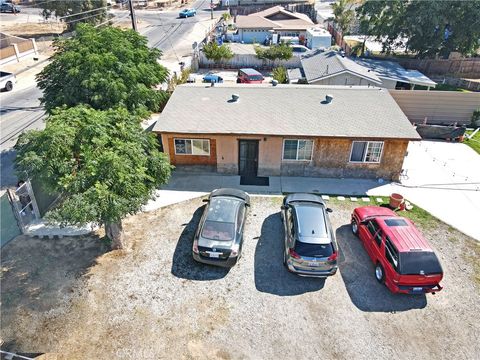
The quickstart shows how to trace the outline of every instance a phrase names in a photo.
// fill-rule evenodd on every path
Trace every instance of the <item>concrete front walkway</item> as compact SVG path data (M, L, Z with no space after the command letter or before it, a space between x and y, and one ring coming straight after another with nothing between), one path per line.
M408 155L405 160L404 167L406 175L402 177L400 183L394 183L363 179L320 178L306 177L270 177L270 186L240 186L240 177L236 175L223 175L212 173L196 173L175 171L168 185L157 192L157 198L145 206L145 210L151 210L177 202L204 195L217 188L226 187L238 188L253 194L282 194L296 192L308 192L326 195L367 196L388 196L394 192L402 194L405 198L424 209L451 226L480 241L480 227L478 223L480 219L480 156L464 144L432 141L411 142L408 149Z

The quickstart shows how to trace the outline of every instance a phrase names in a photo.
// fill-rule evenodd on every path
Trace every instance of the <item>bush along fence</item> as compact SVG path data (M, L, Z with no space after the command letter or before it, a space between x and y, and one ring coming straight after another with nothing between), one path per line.
M295 68L301 66L300 58L295 56L288 60L277 60L274 62L271 61L258 59L255 54L235 54L233 58L225 61L217 62L207 59L204 53L200 51L199 56L199 68L218 68L229 69L252 68L264 70L270 70L276 67L282 66L286 68Z

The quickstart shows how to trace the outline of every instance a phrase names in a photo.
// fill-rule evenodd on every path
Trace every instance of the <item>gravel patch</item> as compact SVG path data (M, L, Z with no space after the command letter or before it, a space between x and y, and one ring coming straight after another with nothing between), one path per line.
M281 197L253 197L245 231L243 255L236 266L229 270L196 263L191 256L192 239L204 205L200 198L148 213L139 214L126 220L124 226L134 245L132 252L110 252L97 258L97 263L72 286L72 292L49 309L32 307L17 309L2 332L2 337L10 342L12 350L62 353L69 359L245 359L322 358L326 359L419 358L444 358L467 359L479 358L480 350L478 343L480 314L479 287L474 278L478 257L466 261L462 251L478 245L464 235L442 224L425 232L441 261L445 271L444 290L436 295L420 296L393 295L375 280L371 263L359 240L352 235L348 225L350 213L357 203L331 201L334 212L331 217L341 251L338 274L326 280L299 277L287 272L282 263L282 244L283 230L279 214Z

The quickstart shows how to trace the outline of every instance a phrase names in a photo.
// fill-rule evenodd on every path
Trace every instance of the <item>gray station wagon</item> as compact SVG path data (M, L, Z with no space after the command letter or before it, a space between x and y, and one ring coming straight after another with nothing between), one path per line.
M243 232L246 218L247 208L250 204L250 196L242 190L224 188L213 191L206 200L207 204L194 237L192 253L195 260L207 264L228 267L234 266L240 257L243 243Z
M320 196L312 194L298 193L286 196L283 202L281 214L285 232L284 247L284 263L289 271L303 276L324 277L330 276L335 274L338 268L337 262L338 248L328 215L332 210L326 207L325 203Z

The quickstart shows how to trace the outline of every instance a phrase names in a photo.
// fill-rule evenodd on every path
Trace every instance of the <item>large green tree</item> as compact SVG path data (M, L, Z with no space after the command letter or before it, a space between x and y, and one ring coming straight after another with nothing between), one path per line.
M72 107L81 104L87 104L96 109L103 110L120 106L125 106L129 111L134 112L158 111L169 97L165 92L154 88L168 79L168 70L158 63L161 53L158 49L152 49L147 46L147 39L134 31L111 27L95 28L89 25L83 24L77 27L75 36L69 39L61 39L55 40L54 45L56 51L48 65L37 75L38 87L43 90L43 96L41 100L47 111L51 112L54 108L62 106Z
M95 110L82 105L67 109L57 109L48 117L44 131L30 131L21 135L15 147L17 151L16 168L18 173L39 179L50 192L62 194L60 204L48 213L47 218L66 224L76 224L96 223L105 226L106 236L112 240L112 248L126 248L126 241L123 236L122 219L127 215L136 213L151 197L153 192L158 186L167 182L170 175L171 167L166 156L157 149L158 144L153 134L142 130L138 117L121 108L104 111Z
M342 35L342 39L344 35L345 36L351 24L355 17L354 4L358 1L354 0L339 0L331 4L333 12L333 17L334 23L340 28Z
M234 54L231 50L229 46L225 44L218 45L216 41L212 41L205 45L202 50L205 55L207 59L212 60L217 63L223 60L228 60L233 58Z
M67 24L67 29L70 31L74 29L77 24L82 23L98 24L104 22L107 17L107 0L71 0L69 1L39 1L38 5L42 10L42 14L45 19L48 19L53 17L60 18Z
M396 0L380 0L376 1L367 1L357 10L361 23L361 29L363 33L374 36L383 43L384 51L388 53L400 46L406 46L408 50L416 54L420 57L433 57L437 55L446 56L453 51L457 51L465 55L473 54L479 49L480 27L480 0L462 1L418 1Z

